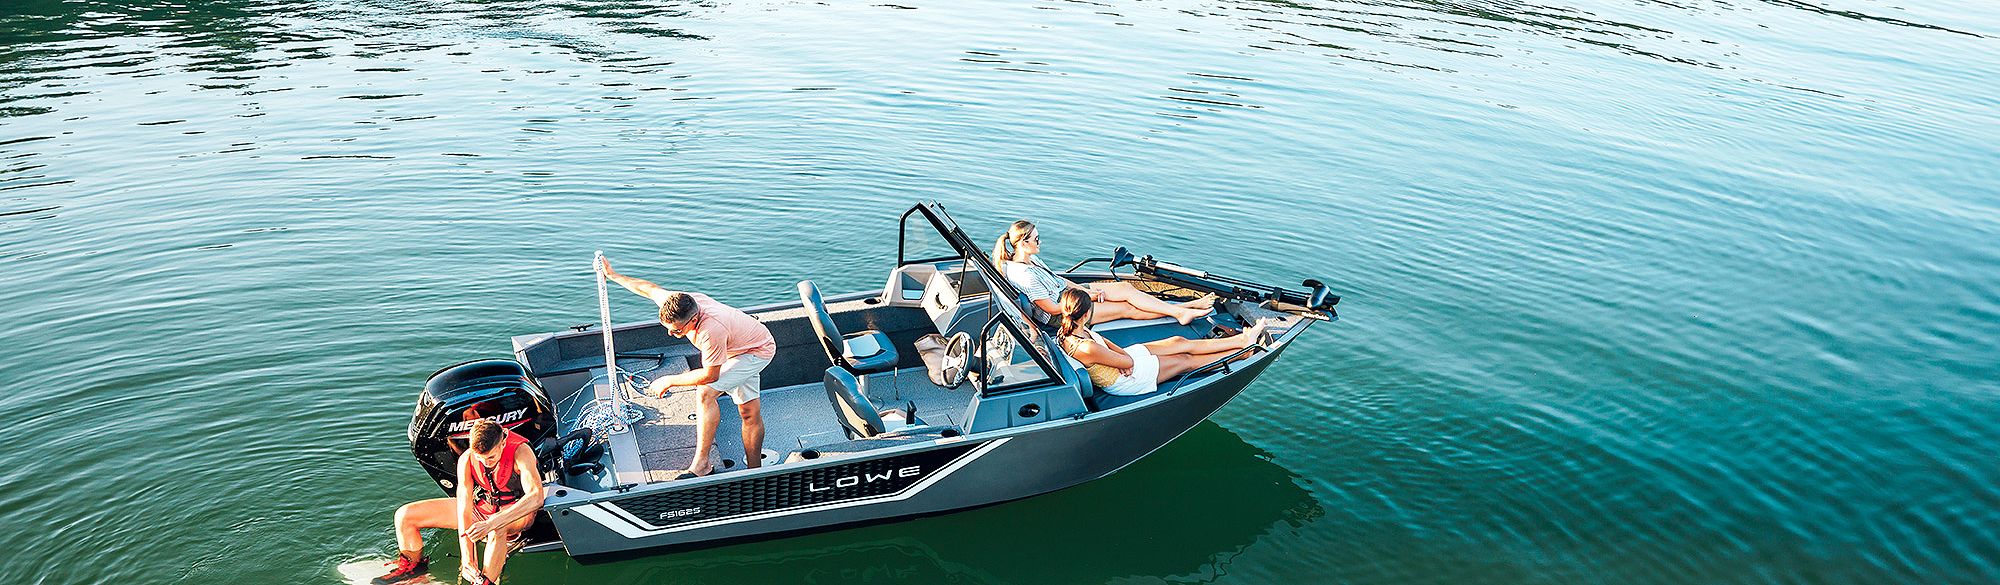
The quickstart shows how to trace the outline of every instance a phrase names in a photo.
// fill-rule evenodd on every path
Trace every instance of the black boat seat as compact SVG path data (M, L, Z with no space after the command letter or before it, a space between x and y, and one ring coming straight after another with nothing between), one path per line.
M864 375L893 369L898 362L899 357L888 336L878 331L868 330L851 335L843 336L826 307L820 292L810 280L798 282L798 288L803 305L811 317L809 321L831 363L839 367L843 367L858 375Z
M845 368L834 366L826 370L823 380L825 390L843 429L850 440L877 438L923 433L932 428L919 418L910 409L892 409L878 412L864 393L859 378ZM898 414L898 410L906 425L894 430L889 430L882 417L882 413Z
M870 438L882 434L886 426L868 399L862 394L859 380L851 371L837 365L827 368L823 380L826 393L836 412L836 416L850 440Z
M893 369L899 357L888 337L879 331L869 330L842 337L842 356L855 371L865 374L885 371Z
M1057 320L1055 316L1043 310L1023 293L1016 296L1017 305L1023 308L1024 314L1039 327L1054 333Z

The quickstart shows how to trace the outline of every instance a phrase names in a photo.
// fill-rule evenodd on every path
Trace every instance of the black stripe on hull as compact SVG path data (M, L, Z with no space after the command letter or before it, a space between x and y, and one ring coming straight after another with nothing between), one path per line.
M982 443L968 443L892 457L871 459L783 474L621 499L610 503L643 522L638 528L651 531L772 513L779 513L893 495L911 488L961 456L978 447Z

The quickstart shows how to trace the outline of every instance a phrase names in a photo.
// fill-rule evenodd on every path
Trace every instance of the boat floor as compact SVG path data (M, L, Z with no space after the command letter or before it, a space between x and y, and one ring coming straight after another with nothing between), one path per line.
M793 451L847 440L823 387L819 382L765 389L759 399L765 434L763 447L766 465L781 463ZM634 439L647 482L668 481L691 463L698 430L696 416L699 393L691 389L678 389L664 397L641 397L630 400L645 412L645 419L634 425ZM931 383L922 367L871 375L866 383L867 393L877 409L913 407L925 423L959 426L973 396L970 384L949 390ZM719 400L720 417L710 461L717 473L744 468L745 454L741 432L742 424L734 401L725 393ZM686 369L679 360L673 360L652 375L672 375Z

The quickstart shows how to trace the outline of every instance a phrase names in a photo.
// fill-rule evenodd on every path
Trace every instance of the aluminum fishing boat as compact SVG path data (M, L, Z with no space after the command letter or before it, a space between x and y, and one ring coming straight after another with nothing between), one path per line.
M926 201L901 215L897 263L880 290L825 296L809 281L799 283L799 300L744 309L768 326L779 349L762 376L765 436L761 467L744 466L739 426L726 394L713 457L716 473L695 479L671 479L690 462L695 444L693 391L652 398L633 391L657 376L680 373L699 361L698 351L654 321L517 336L512 357L464 362L431 375L408 430L414 456L448 495L456 485L454 464L473 419L493 419L536 443L548 497L529 538L528 551L560 549L584 561L708 546L943 513L1047 493L1109 475L1158 449L1207 418L1250 383L1314 323L1334 320L1338 297L1314 279L1294 289L1259 284L1127 253L1085 260L1062 274L1076 283L1118 279L1169 300L1191 300L1212 292L1220 297L1215 314L1184 326L1171 319L1112 321L1092 328L1112 341L1129 345L1176 336L1202 338L1267 317L1277 321L1269 348L1237 361L1221 360L1160 384L1160 391L1140 396L1113 396L1094 389L1082 365L1062 352L1043 316L1004 277L980 248L936 203ZM964 359L939 372L939 352Z

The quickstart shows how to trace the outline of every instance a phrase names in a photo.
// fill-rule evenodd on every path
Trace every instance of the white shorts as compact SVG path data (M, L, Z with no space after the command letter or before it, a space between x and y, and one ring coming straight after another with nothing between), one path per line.
M770 359L750 354L742 354L725 361L721 366L717 379L708 385L729 395L738 406L759 399L761 390L761 372L771 363Z
M1102 389L1107 393L1120 396L1130 396L1148 394L1158 390L1159 360L1143 345L1135 344L1124 348L1133 361L1133 366L1130 370L1131 374L1122 374L1115 383Z

